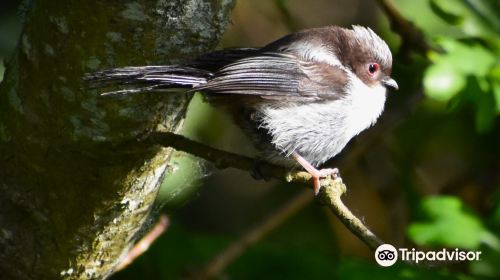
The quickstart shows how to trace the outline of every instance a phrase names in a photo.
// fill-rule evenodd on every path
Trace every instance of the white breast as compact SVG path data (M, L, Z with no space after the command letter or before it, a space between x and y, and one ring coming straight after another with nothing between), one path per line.
M350 78L350 86L352 94L348 98L350 101L350 111L347 115L347 121L348 131L347 131L351 138L355 136L361 132L374 124L383 111L386 98L386 89L382 84L374 87L369 87L363 83L360 79L353 75Z
M386 97L386 90L384 86L369 87L356 77L351 77L350 82L351 94L346 95L343 99L316 103L296 104L286 103L272 106L266 105L260 109L260 124L270 132L274 146L284 154L288 156L294 152L298 153L312 164L317 166L339 153L349 141L353 137L372 125L382 113Z

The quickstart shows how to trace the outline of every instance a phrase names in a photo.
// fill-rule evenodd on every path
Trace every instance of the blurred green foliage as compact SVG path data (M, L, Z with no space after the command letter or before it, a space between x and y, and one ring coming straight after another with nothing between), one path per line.
M428 220L424 222L415 222L410 225L408 229L409 237L417 244L421 246L431 246L437 248L441 247L450 248L461 248L481 251L481 262L473 262L470 264L473 274L488 277L497 277L500 273L498 266L498 262L500 259L500 241L497 233L488 230L481 219L464 206L461 200L457 197L445 196L437 196L435 197L429 197L422 200L421 207L423 214Z
M418 245L423 245L444 246L450 248L458 247L468 249L477 249L483 243L489 244L496 249L500 249L500 245L499 241L493 234L486 230L479 217L465 210L461 200L455 197L447 196L437 196L423 199L421 205L424 215L428 217L429 221L425 222L416 222L410 225L408 229L410 238Z
M429 52L428 57L431 63L424 73L423 81L424 91L429 98L448 105L446 112L452 114L462 112L472 108L474 115L474 125L477 133L486 133L493 129L498 122L500 111L500 1L430 0L429 6L435 16L442 20L440 24L420 26L427 35L427 39L436 49ZM460 198L448 196L437 196L423 199L420 203L421 214L426 218L426 222L413 222L408 228L409 238L418 245L426 247L438 247L480 249L483 253L483 261L470 263L470 270L475 276L490 277L500 277L498 266L500 259L500 245L498 237L498 228L490 230L480 217L467 210ZM498 217L493 214L491 220L498 224ZM494 201L496 210L500 205L497 197ZM422 20L427 16L418 15Z
M484 132L491 129L496 115L500 113L500 39L498 35L500 31L500 8L497 1L470 1L454 0L450 1L430 0L430 6L435 13L454 30L452 34L433 34L436 38L431 38L441 52L432 51L428 54L432 64L426 71L424 79L424 86L426 94L432 98L444 102L448 102L453 99L454 103L470 103L475 107L476 115L476 127L479 132Z

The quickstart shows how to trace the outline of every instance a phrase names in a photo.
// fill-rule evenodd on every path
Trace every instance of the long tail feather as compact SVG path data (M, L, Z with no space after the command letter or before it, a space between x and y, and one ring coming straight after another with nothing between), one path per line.
M102 95L119 95L161 90L175 88L191 88L206 83L209 78L213 75L210 71L190 67L178 66L140 66L138 67L127 67L110 69L87 74L84 79L88 84L90 88L108 88L113 90L102 93Z

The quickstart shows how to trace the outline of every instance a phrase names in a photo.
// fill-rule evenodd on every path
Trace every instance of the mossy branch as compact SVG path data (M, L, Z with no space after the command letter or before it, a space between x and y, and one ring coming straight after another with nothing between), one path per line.
M146 144L154 144L166 147L170 147L204 159L214 163L217 168L222 169L230 167L251 172L257 169L262 176L266 178L271 178L291 183L296 183L310 187L312 187L312 177L309 173L301 171L297 172L291 172L287 169L283 167L254 159L250 157L235 154L217 149L211 147L189 139L183 136L168 132L152 132L145 141ZM329 178L323 179L321 183L322 187L318 199L333 212L348 229L371 249L374 250L383 243L377 236L366 227L360 219L355 216L341 200L341 196L345 193L347 188L340 177L333 180Z

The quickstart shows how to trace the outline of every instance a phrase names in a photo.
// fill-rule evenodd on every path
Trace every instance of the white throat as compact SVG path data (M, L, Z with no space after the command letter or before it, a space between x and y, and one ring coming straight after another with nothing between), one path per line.
M347 120L348 134L353 137L374 124L383 111L386 98L386 88L380 84L374 87L369 87L356 76L352 74L350 76L349 87L350 95L345 98L350 100L350 104L349 112L347 115Z
M285 103L280 106L274 106L264 105L261 109L261 126L269 130L274 146L283 154L288 156L294 152L296 152L312 164L316 166L337 155L354 136L374 124L383 111L386 95L386 90L384 86L368 87L358 78L352 75L349 82L349 92L343 98L319 103L301 104L293 104Z

